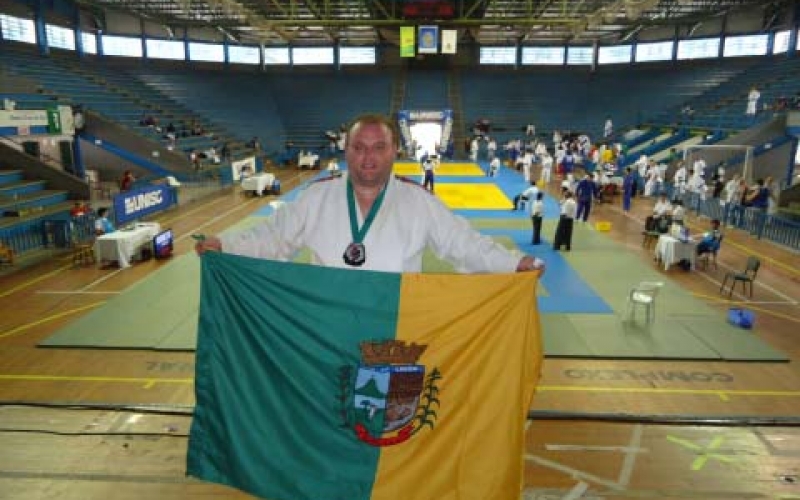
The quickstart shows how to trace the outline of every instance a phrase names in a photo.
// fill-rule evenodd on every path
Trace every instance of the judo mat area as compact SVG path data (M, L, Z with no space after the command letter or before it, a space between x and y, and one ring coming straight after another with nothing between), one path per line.
M439 165L435 170L435 176L458 176L485 177L485 171L477 163L467 162L469 163L459 162L439 163ZM401 161L403 162L395 162L393 171L396 175L413 177L422 175L421 163L417 162Z
M527 211L511 211L513 197L527 186L517 171L502 169L495 178L470 176L468 181L456 174L445 179L437 177L436 194L455 212L466 217L475 228L504 245L546 259L547 268L537 292L545 354L549 357L616 359L666 359L756 361L789 361L787 356L771 347L750 332L727 324L725 313L707 305L662 274L650 263L628 254L621 245L588 224L575 224L572 252L555 252L551 246L558 214L557 200L546 196L541 245L531 245L531 224ZM199 306L200 260L194 254L179 257L86 315L69 324L39 344L44 347L63 347L172 350L194 350L196 343L197 311ZM655 321L647 325L641 308L630 318L627 301L630 288L643 280L665 282L658 296ZM429 253L424 258L423 272L453 272L453 267ZM271 214L273 207L267 206L239 223L239 228L254 224ZM308 262L308 253L301 253L296 260ZM284 196L288 200L295 197L300 188ZM483 173L479 165L472 166Z

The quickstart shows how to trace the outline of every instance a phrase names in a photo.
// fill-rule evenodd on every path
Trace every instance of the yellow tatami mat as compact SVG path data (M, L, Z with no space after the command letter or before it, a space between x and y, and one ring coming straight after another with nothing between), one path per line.
M476 184L454 183L437 183L435 186L435 193L450 209L511 209L513 206L512 202L495 184Z
M485 172L475 163L441 163L435 170L436 176L486 176ZM422 169L420 163L416 162L395 162L394 167L394 173L403 176L415 176L422 175Z

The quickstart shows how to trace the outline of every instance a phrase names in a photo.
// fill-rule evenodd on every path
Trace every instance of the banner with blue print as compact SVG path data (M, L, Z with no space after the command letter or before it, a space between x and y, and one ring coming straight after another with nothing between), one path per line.
M121 225L143 217L166 209L177 202L174 189L166 185L154 185L136 189L115 195L113 201L115 220L116 224Z
M439 34L439 30L438 26L419 26L418 31L418 53L423 54L434 54L438 53Z

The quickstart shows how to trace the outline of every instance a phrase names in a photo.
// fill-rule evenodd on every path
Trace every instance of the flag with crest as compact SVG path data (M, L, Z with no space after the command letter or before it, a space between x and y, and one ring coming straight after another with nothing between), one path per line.
M542 353L535 293L538 278L535 273L467 275L381 273L269 261L209 252L202 257L202 282L195 380L196 403L187 459L187 474L209 481L226 484L270 500L434 500L452 498L463 500L507 500L520 498L523 476L524 426L540 370Z

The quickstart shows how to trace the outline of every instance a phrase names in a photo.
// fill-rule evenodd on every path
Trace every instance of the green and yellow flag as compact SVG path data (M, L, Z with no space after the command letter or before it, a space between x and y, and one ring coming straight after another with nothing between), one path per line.
M415 57L416 41L416 28L413 26L402 26L400 29L400 58L409 57Z
M261 260L209 252L202 257L202 285L196 367L196 406L189 444L187 473L195 477L229 485L270 500L512 500L520 497L523 479L524 425L538 378L542 356L535 292L538 278L535 273L480 275L400 274L350 270Z

